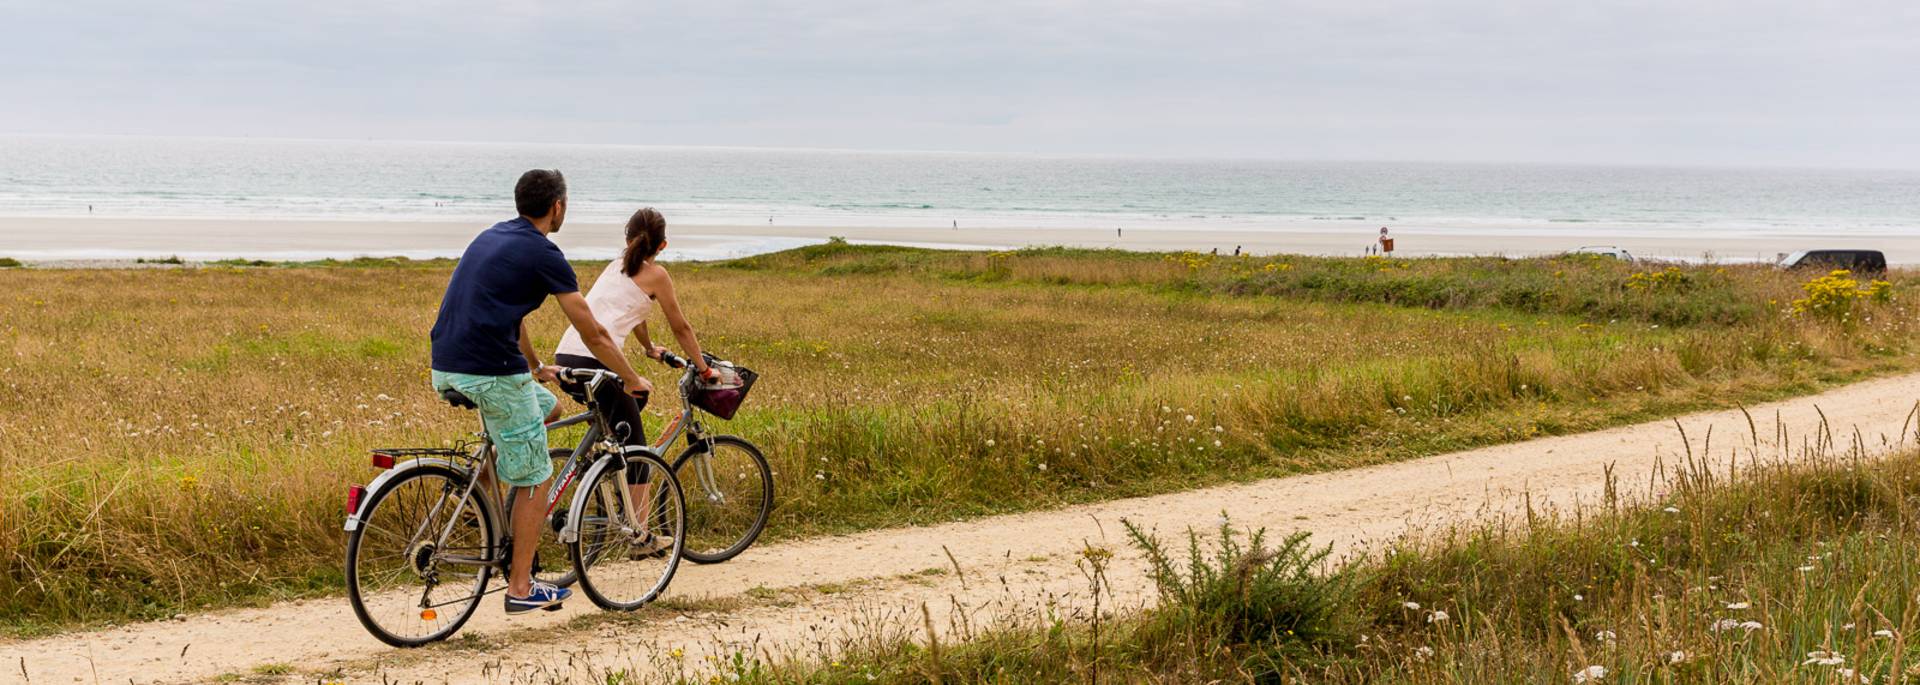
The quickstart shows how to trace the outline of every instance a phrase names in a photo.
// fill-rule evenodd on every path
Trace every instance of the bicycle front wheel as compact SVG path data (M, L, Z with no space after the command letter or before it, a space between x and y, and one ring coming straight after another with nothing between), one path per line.
M681 560L684 542L685 506L681 489L663 461L648 455L627 456L625 468L648 468L648 484L629 486L624 471L616 469L615 455L604 458L590 469L575 497L576 537L570 542L572 558L580 587L597 606L607 610L632 611L659 597L666 590ZM631 501L635 509L630 512L625 503Z
M674 465L676 476L688 496L686 559L702 564L724 562L736 556L753 544L766 525L773 505L773 480L766 459L755 445L737 436L721 435L706 441L696 442L677 458Z
M372 494L358 528L348 535L346 559L346 576L351 605L363 626L379 640L395 647L416 647L447 638L463 626L477 608L491 574L496 529L493 512L468 493L466 475L442 466L422 466L401 474Z

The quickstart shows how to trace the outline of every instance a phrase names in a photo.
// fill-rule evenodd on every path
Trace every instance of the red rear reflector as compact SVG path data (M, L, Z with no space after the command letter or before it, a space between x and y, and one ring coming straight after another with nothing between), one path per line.
M371 457L372 464L376 467L383 469L390 469L394 467L395 463L395 458L393 455L375 452Z
M365 496L366 490L364 486L356 485L350 486L346 502L347 513L349 516L356 515Z

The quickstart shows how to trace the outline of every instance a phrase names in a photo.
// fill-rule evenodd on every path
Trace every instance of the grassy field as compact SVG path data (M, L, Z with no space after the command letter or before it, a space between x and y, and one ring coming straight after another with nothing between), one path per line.
M1675 479L1667 499L1633 505L1613 500L1598 514L1472 525L1402 540L1378 555L1331 566L1304 536L1273 542L1228 527L1171 543L1136 535L1161 590L1160 604L1140 614L1101 617L1036 616L960 642L930 647L908 638L918 627L876 631L880 638L855 637L828 663L770 665L747 660L729 665L743 683L1010 683L1043 682L1390 683L1462 685L1484 683L1896 683L1920 677L1920 566L1916 506L1920 506L1920 451L1873 463L1839 456L1796 468L1773 463L1727 480L1696 462ZM1103 554L1087 552L1089 566Z
M773 459L780 499L769 534L776 538L1030 509L1294 472L1341 468L1802 392L1865 375L1916 368L1916 278L1898 274L1886 285L1828 282L1762 267L1641 268L1600 259L1266 259L1047 250L957 253L833 244L727 263L678 266L675 273L706 347L764 374L746 411L722 428L759 441ZM343 490L372 476L363 452L370 447L447 444L474 430L472 415L443 406L426 388L426 337L450 264L367 259L361 262L132 270L9 270L1 274L0 443L0 631L31 632L76 623L159 617L182 609L339 590ZM539 347L550 350L564 326L551 306L530 321Z

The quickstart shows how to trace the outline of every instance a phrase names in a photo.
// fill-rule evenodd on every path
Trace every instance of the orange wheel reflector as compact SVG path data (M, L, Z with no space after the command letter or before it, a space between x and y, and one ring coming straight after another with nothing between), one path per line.
M425 621L434 621L437 617L437 612L433 609L423 609L420 614L421 619Z

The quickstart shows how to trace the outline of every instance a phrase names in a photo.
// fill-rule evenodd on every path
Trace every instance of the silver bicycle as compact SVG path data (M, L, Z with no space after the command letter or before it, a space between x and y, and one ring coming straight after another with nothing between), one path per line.
M348 498L346 573L350 601L361 624L380 641L399 647L415 647L448 638L470 619L483 597L504 587L488 589L493 573L507 574L513 541L509 535L512 507L527 504L517 488L507 488L505 497L492 473L495 450L483 422L479 440L459 448L378 449L372 452L372 464L387 470L366 486L351 486ZM612 610L633 610L658 597L668 587L683 555L687 504L672 469L646 448L624 448L614 440L592 403L587 414L575 419L593 423L579 445L557 469L547 499L537 502L556 523L557 537L571 561L572 574L595 605ZM644 468L654 494L644 503L634 501L624 470L629 468ZM562 373L593 388L619 379L608 371L566 368ZM562 581L573 580L550 568L555 560L536 557L537 576ZM442 398L457 407L476 408L470 399L451 389ZM672 543L656 551L656 535Z

